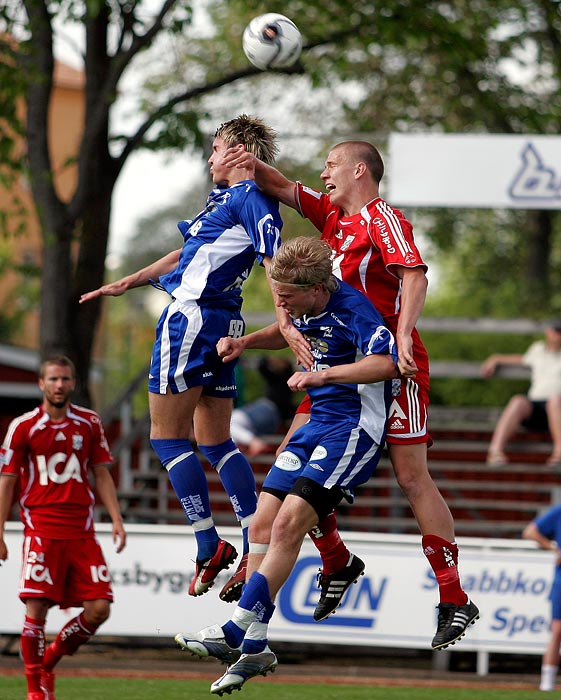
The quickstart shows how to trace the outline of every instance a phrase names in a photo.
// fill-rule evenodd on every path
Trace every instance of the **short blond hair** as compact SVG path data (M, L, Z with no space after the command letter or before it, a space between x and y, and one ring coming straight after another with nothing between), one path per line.
M338 283L332 272L332 265L333 251L327 242L317 238L302 236L284 242L272 258L270 269L270 276L273 281L282 284L291 284L311 287L317 284L322 284L330 293L337 288Z
M216 131L215 137L221 137L229 147L243 145L246 151L252 154L269 165L273 164L279 151L275 130L265 124L261 119L243 114L220 125Z

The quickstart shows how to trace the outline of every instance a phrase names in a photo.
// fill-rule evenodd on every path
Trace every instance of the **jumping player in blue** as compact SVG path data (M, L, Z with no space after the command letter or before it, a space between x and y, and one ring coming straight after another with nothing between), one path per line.
M272 163L278 150L274 132L259 119L242 115L219 126L208 162L215 187L209 196L204 210L193 219L178 223L184 241L183 246L143 269L82 296L81 303L105 295L118 296L132 288L151 284L168 292L173 299L163 312L157 326L148 383L151 424L151 444L168 474L175 492L194 531L197 544L196 571L189 587L189 595L202 595L212 586L219 572L236 561L237 553L233 546L219 537L213 522L206 476L189 439L192 425L199 449L217 471L242 528L244 548L238 569L219 594L224 601L236 600L245 578L248 549L248 527L257 505L256 484L250 465L230 437L230 423L233 400L237 392L233 363L223 364L215 346L221 337L239 337L246 328L241 313L243 284L256 261L268 270L272 257L280 245L281 220L277 201L261 193L248 172L225 167L222 160L225 149L238 144L267 162Z
M385 426L391 391L391 379L396 377L397 352L393 336L372 304L362 293L332 275L332 250L326 242L311 237L300 237L284 243L273 258L269 271L276 305L290 314L294 325L309 342L314 360L311 371L298 371L287 381L291 390L307 390L312 400L311 420L295 432L265 478L256 513L249 530L250 548L248 580L231 620L222 626L213 625L195 633L178 634L175 638L180 647L202 657L212 656L231 664L224 675L211 685L211 693L221 695L240 688L248 679L274 670L279 662L268 646L267 628L275 607L274 598L292 570L306 533L348 493L369 479L377 466L385 438ZM237 357L247 348L278 349L288 346L277 325L273 325L241 338L222 338L217 349L226 362Z

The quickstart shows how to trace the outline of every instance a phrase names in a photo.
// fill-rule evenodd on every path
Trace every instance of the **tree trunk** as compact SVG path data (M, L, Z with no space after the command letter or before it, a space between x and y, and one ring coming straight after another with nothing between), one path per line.
M91 366L94 341L100 315L102 298L83 305L79 304L79 298L83 292L98 288L104 283L105 261L108 242L113 182L107 182L101 192L88 200L88 206L83 215L81 236L71 293L68 299L68 317L72 319L71 336L71 346L79 377L75 395L84 405L90 405L91 401L88 378Z
M41 227L43 244L40 331L40 353L42 358L54 353L69 353L69 319L67 313L67 302L71 279L70 258L70 248L73 225L65 205L59 198L54 186L48 138L48 121L52 87L54 63L52 45L52 31L49 12L44 4L29 1L25 5L33 35L27 51L20 55L21 66L27 77L26 102L26 121L27 161L33 197Z
M70 337L69 332L70 322L67 303L71 278L70 255L71 228L69 223L61 223L56 230L48 229L43 236L43 262L41 282L42 293L40 309L41 313L40 322L40 353L43 358L49 355L62 353L72 356L69 343Z
M91 405L89 379L96 328L100 317L101 304L99 300L80 306L79 300L82 293L97 288L103 284L105 261L108 243L112 194L117 175L115 163L109 152L109 103L115 96L104 96L104 86L111 62L107 52L107 37L109 21L109 7L105 4L89 5L86 20L86 51L85 60L86 90L85 94L86 108L79 162L79 183L70 209L80 223L79 244L76 253L74 271L67 301L67 310L69 322L69 346L76 365L78 377L75 399L85 405Z

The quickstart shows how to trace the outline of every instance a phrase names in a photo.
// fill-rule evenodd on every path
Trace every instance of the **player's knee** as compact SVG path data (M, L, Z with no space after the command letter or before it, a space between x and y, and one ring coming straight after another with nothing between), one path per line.
M271 541L274 543L282 543L284 547L291 548L293 547L292 540L296 533L291 519L284 517L284 514L279 513L273 525L271 533Z
M251 521L248 530L249 541L256 543L267 543L270 541L270 537L272 524L271 520L260 514L258 508Z
M435 488L434 484L427 469L419 469L418 466L406 463L394 467L395 471L396 479L400 488L406 496L410 502L413 502L428 490Z
M110 617L110 604L108 600L100 599L101 600L90 601L84 609L84 615L87 623L97 628L105 622Z
M281 509L273 524L271 534L271 542L281 543L289 550L300 547L302 540L311 526L307 520L303 520L298 513L291 509Z
M36 620L45 620L50 607L50 603L46 599L40 598L29 598L25 601L26 607L26 612L28 616Z

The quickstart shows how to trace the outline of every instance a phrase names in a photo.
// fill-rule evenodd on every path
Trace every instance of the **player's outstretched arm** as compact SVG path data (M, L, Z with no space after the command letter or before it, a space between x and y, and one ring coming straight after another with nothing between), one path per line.
M290 180L274 167L267 164L245 150L244 146L240 144L225 150L223 162L228 167L233 167L241 169L246 169L251 174L253 174L253 178L260 189L267 194L277 199L286 205L297 209L297 203L295 193L295 182Z
M79 302L83 303L102 296L119 296L125 293L127 290L149 284L151 280L157 280L163 275L174 269L177 265L181 251L181 248L170 253L146 267L136 272L126 276L114 282L104 285L97 289L82 294Z
M241 355L245 348L241 338L221 337L216 345L217 353L225 363L233 360L237 358Z
M363 358L356 363L333 366L318 371L306 372L296 372L288 381L289 388L294 391L300 391L305 390L309 387L346 383L367 384L397 377L397 369L395 363L390 355L373 354Z
M111 283L104 285L97 289L82 294L79 301L80 304L102 296L119 296L125 293L132 285L129 277L133 276L128 276Z
M264 328L239 338L224 337L219 340L216 347L218 355L223 358L223 362L228 362L233 360L240 356L247 349L252 349L275 350L286 348L287 344L278 327L278 323L274 323Z
M112 536L118 553L122 551L126 544L126 534L118 501L114 481L106 465L100 465L93 468L96 490L112 521Z

